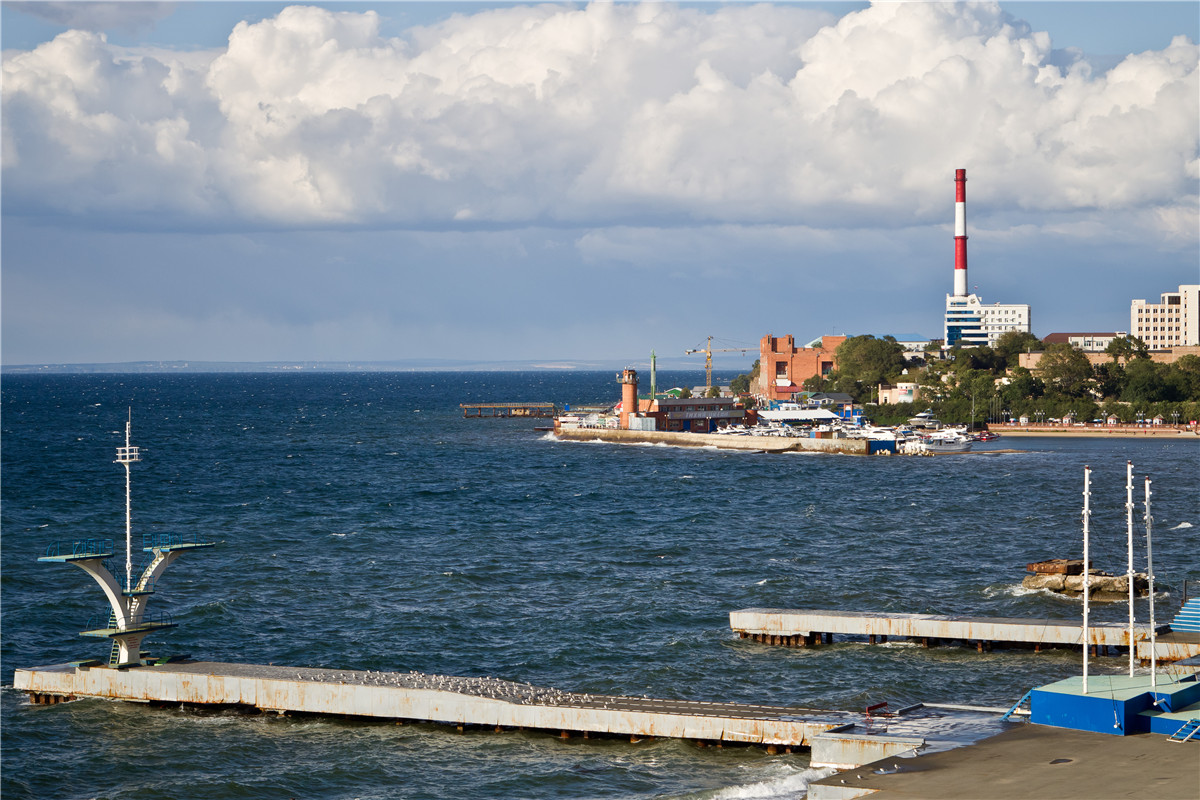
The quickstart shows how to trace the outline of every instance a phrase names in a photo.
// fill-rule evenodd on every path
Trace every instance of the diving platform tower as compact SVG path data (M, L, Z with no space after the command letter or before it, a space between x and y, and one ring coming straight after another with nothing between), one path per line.
M93 538L51 544L39 561L72 564L82 569L98 583L109 602L110 613L91 619L80 636L112 640L108 665L115 668L144 664L141 642L150 633L176 627L168 614L149 615L146 606L158 580L169 565L183 552L215 546L213 542L200 542L196 536L184 537L171 534L142 534L143 559L135 578L133 563L131 495L131 465L140 460L139 448L131 445L131 413L126 423L125 446L117 448L116 463L124 466L126 481L126 514L124 584L119 579L120 568L112 562L115 548L112 538Z

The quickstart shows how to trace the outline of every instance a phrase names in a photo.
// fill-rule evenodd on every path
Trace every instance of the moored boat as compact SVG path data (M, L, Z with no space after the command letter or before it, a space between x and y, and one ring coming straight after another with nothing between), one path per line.
M956 431L941 431L925 437L924 444L927 452L936 453L952 453L967 452L971 450L974 440Z

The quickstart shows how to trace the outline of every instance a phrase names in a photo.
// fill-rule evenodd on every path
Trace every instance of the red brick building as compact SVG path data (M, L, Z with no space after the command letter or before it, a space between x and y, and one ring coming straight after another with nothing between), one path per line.
M795 393L803 390L802 385L808 378L819 375L824 376L836 369L836 348L846 340L847 336L822 336L819 343L813 342L811 347L796 347L793 336L775 337L767 334L760 342L758 395L769 400L790 400Z

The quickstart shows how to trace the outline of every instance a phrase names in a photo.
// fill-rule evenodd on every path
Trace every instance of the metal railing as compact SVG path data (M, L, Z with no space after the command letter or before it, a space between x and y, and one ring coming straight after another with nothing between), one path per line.
M118 628L113 620L111 612L103 614L94 614L88 620L85 631L102 630L131 630L143 627L174 625L172 616L166 612L160 612L153 614L143 614L132 617L125 629Z
M1200 579L1185 579L1183 582L1182 603L1186 604L1189 598L1200 597Z
M74 557L82 557L110 555L114 549L114 540L110 538L91 538L78 540L54 542L47 546L45 556L49 558L69 556Z
M210 544L201 540L198 533L181 534L180 533L142 533L142 550L161 549L167 549L187 545Z

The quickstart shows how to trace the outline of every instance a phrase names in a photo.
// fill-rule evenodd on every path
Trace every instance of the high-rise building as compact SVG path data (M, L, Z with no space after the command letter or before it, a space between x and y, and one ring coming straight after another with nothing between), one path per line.
M1165 292L1161 294L1159 303L1147 303L1143 298L1131 301L1130 334L1140 339L1152 350L1180 346L1200 346L1200 284L1194 285L1180 285L1177 292Z
M957 169L956 175L954 292L947 295L944 323L944 346L948 348L993 345L1003 333L1013 330L1031 332L1031 310L1028 304L998 304L985 305L980 297L967 291L967 243L965 212L965 169Z

